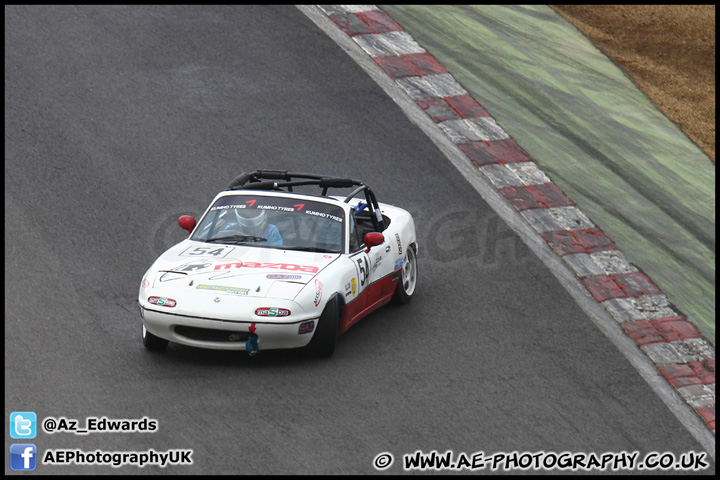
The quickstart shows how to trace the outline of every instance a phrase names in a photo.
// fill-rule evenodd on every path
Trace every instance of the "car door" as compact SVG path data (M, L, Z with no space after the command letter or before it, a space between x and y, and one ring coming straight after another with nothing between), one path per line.
M387 294L380 281L392 273L394 267L392 246L387 236L387 232L383 232L384 242L371 248L368 253L363 240L363 234L368 228L362 229L356 222L353 215L350 228L351 246L357 247L353 256L357 271L359 287L363 289L364 307L371 306L383 296Z
M360 235L354 215L350 215L349 228L349 244L350 258L355 268L356 276L352 281L351 287L354 300L353 310L359 312L363 310L367 302L366 296L364 293L370 283L371 271L370 256L365 252L365 248Z
M369 287L367 294L367 305L370 306L382 297L386 296L392 289L391 281L385 281L392 275L394 268L394 256L393 245L386 231L382 232L385 240L382 244L372 247L368 253L369 267L368 279Z

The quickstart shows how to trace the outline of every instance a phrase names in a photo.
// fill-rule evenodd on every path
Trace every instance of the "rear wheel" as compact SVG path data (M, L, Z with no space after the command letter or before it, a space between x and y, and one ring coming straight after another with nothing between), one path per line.
M308 353L313 356L320 357L330 357L334 352L337 341L340 315L337 297L333 297L326 305L318 321L312 338L307 348Z
M396 304L406 304L410 302L416 288L417 282L417 274L418 270L417 265L417 257L414 243L407 248L405 260L393 299Z
M145 329L144 324L142 328L143 336L143 344L146 349L156 351L164 350L168 345L168 340L163 339L154 335Z

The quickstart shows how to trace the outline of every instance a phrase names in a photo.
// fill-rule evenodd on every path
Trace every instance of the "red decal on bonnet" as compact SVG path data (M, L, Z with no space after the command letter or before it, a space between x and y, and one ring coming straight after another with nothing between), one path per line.
M320 269L315 266L299 265L295 264L273 263L251 262L235 262L224 264L214 266L214 270L237 268L243 267L250 268L268 268L285 270L306 272L307 273L317 273Z
M239 268L243 266L243 262L235 262L226 264L218 265L214 266L214 270L227 269L235 268Z

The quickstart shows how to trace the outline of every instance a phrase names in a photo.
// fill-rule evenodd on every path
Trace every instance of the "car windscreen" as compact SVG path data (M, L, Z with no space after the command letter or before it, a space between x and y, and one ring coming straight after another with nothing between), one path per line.
M213 243L234 244L316 252L341 253L343 248L343 224L345 217L344 211L341 207L326 203L303 199L256 195L232 195L219 198L210 208L191 237L192 240Z

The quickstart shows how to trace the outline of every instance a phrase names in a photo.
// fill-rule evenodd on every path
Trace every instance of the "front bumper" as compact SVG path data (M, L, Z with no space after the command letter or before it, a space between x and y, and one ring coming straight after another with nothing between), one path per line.
M166 313L147 308L140 306L142 321L147 331L158 337L180 344L201 348L223 350L246 350L246 342L250 335L251 324L255 326L259 350L299 348L306 346L310 341L317 326L317 318L311 319L303 319L296 322L288 322L278 323L255 321L235 321L214 319Z

